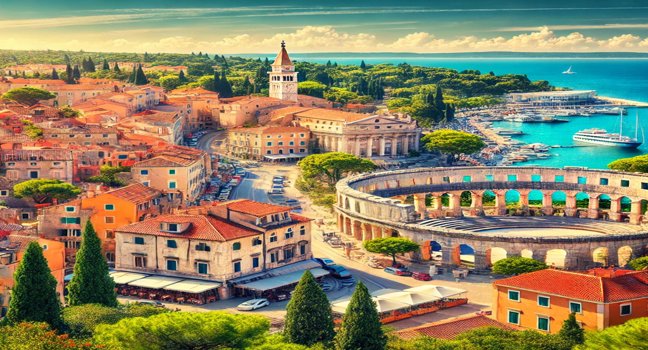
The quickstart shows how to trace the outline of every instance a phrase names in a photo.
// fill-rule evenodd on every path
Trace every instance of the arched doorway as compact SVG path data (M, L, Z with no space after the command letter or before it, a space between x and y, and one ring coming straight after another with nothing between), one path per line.
M533 251L529 249L524 249L522 250L521 251L521 257L523 257L533 259Z
M559 268L564 268L566 259L567 252L563 249L552 249L547 251L545 262L548 266Z
M543 206L543 197L544 199L543 193L539 190L531 190L528 195L529 207L535 207L539 208Z
M500 260L507 258L507 252L505 249L498 247L493 247L491 248L490 249L490 263L493 264Z
M519 206L520 200L520 193L516 190L507 190L505 194L505 201L507 206Z
M463 191L460 196L460 203L461 207L470 207L472 204L472 193L469 191Z
M490 207L495 206L496 202L496 196L494 192L490 190L487 190L483 192L482 197L482 206L484 207L488 206Z
M601 194L599 197L599 209L605 210L609 210L611 207L611 198L609 195L605 194Z
M584 192L578 192L575 197L576 201L576 207L579 209L588 209L589 207L589 194L588 194Z
M600 247L595 249L594 249L592 253L592 258L594 263L600 264L603 266L608 266L609 264L609 251L607 247Z
M567 197L565 192L561 191L557 191L553 192L551 197L552 203L551 203L554 208L564 208L566 203L566 199Z
M430 241L429 244L429 248L430 260L437 261L442 261L443 254L442 251L442 245L436 241Z
M467 244L460 244L454 248L453 261L456 265L472 268L476 267L475 266L475 251L473 247Z
M629 246L624 246L618 249L618 265L621 266L626 266L628 262L632 259L632 255L633 251L631 247Z

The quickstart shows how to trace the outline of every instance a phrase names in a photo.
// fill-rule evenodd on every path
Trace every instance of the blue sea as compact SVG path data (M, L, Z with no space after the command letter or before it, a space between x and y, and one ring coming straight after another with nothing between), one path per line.
M373 56L369 54L355 55L345 54L319 55L309 54L302 57L298 54L291 54L292 59L321 63L329 61L341 64L359 64L362 59L368 64L389 63L397 64L405 62L412 65L450 68L459 70L474 69L486 73L491 71L498 75L511 73L525 74L532 80L546 80L555 86L577 89L597 90L599 95L648 102L648 58L576 58L572 57L556 58L528 58L524 57L508 58L486 57L479 58L419 56L407 57L392 56L381 54ZM521 130L527 134L516 138L527 143L541 142L550 145L573 145L572 134L579 130L595 127L619 132L619 116L594 115L590 117L571 117L569 123L545 124L496 123L495 126ZM557 148L550 150L554 157L521 164L563 167L564 165L597 168L606 168L608 163L619 158L648 153L648 141L637 150L590 146L574 148ZM635 112L639 113L640 127L648 131L648 109L631 108L624 120L624 133L634 136L635 124ZM570 75L561 74L570 66L576 74ZM640 140L642 133L640 129L639 134Z

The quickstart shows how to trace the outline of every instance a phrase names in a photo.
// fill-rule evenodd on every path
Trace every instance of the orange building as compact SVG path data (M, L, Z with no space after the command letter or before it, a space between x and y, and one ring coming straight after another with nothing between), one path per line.
M272 160L288 159L297 160L308 155L311 133L308 128L296 126L263 126L265 127L247 128L236 128L228 130L228 136L227 147L230 154L240 157L259 160L263 159Z
M39 245L43 248L43 254L47 261L52 274L57 279L57 292L63 302L63 296L65 268L65 248L63 243L34 236L18 235L10 235L0 240L0 319L6 315L8 308L10 296L10 291L14 284L13 277L14 273L20 262L27 246L32 241L38 241Z
M648 271L639 271L604 269L596 269L585 272L570 272L552 269L546 269L499 280L493 283L495 289L494 306L497 321L515 325L524 328L556 333L561 329L563 323L573 311L576 315L576 319L585 330L599 330L624 323L628 320L648 316Z

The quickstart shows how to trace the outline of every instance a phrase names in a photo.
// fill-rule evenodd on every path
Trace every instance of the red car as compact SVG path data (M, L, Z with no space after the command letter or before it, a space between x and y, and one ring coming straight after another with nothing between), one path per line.
M411 276L412 274L413 273L403 268L389 267L388 267L384 269L384 271L390 274L396 275L399 276Z
M428 281L432 280L432 278L428 273L418 272L413 272L412 274L412 278L422 281Z

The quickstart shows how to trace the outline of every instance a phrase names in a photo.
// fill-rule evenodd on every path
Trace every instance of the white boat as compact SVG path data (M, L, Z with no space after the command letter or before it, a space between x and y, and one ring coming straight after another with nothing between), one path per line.
M620 114L620 130L618 134L614 133L609 133L605 130L595 128L578 131L573 136L573 140L578 142L604 146L620 147L625 148L637 148L644 142L638 140L638 113L636 119L636 125L635 136L634 138L622 135L623 127L623 114Z
M577 73L572 71L572 66L569 66L569 68L567 70L562 72L562 74L570 75L575 74Z

